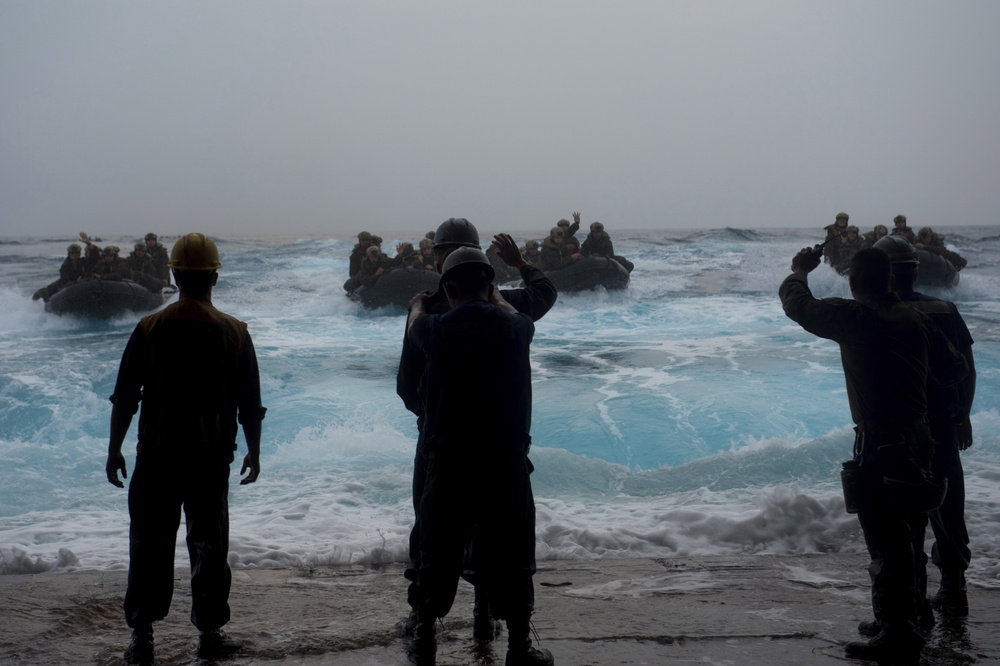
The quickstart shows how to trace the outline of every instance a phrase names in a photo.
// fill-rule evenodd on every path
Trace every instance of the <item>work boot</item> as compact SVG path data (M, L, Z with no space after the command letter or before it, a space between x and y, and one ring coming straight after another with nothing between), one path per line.
M426 616L418 615L413 631L411 644L407 652L407 656L410 662L416 666L434 666L436 659L436 635L435 618Z
M877 636L882 630L881 622L877 619L869 620L860 622L858 626L858 633L864 636L871 637Z
M137 666L151 666L153 663L153 633L151 625L145 625L133 628L131 640L129 645L124 653L124 660L126 664Z
M850 642L845 647L845 655L850 658L864 659L876 661L886 664L894 664L898 666L918 666L920 661L920 652L925 641L915 632L901 633L894 635L884 630L867 642Z
M245 643L240 639L228 636L225 632L220 629L215 629L202 632L199 641L198 656L207 659L226 657L242 649Z
M529 646L526 650L515 652L508 648L505 661L505 666L554 666L554 658L550 651L546 650L540 650Z
M473 636L475 640L482 642L490 642L499 637L502 625L500 621L494 619L490 611L489 599L487 594L476 587L473 612L474 625L473 623Z
M415 609L411 609L406 619L402 623L402 628L405 636L413 636L416 627L419 622L419 615Z
M505 666L553 666L554 658L549 650L541 650L533 647L529 636L530 624L528 620L512 620L508 618L507 622L508 634L508 648L505 661Z
M941 582L938 592L929 599L930 605L944 616L949 617L966 617L969 613L969 608L965 576L963 571L948 571L942 570Z

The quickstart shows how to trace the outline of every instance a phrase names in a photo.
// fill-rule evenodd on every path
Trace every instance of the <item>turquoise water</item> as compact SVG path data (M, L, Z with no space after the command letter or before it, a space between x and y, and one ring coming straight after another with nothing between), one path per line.
M561 295L553 310L538 323L532 354L534 388L533 435L540 558L647 556L740 552L829 552L862 549L857 520L843 512L837 469L850 454L852 431L837 346L803 332L781 312L776 291L796 250L817 241L820 231L719 229L710 232L640 231L614 233L616 249L637 264L628 291ZM215 297L216 305L248 322L258 350L265 406L262 476L251 486L232 485L232 562L236 567L404 560L411 513L409 492L416 424L395 394L395 377L405 313L397 309L366 311L342 295L350 238L218 238L224 264ZM51 316L29 294L52 279L70 239L7 239L0 239L0 572L11 573L71 568L110 569L127 566L127 494L107 483L104 473L111 394L120 356L138 316L98 322ZM936 294L957 302L976 341L979 384L973 415L976 445L965 455L975 570L980 580L1000 582L998 527L1000 332L999 228L944 228L948 241L970 260L959 287ZM810 277L816 295L848 296L846 281L823 266ZM384 233L387 247L412 237ZM129 469L134 461L134 430L127 443Z

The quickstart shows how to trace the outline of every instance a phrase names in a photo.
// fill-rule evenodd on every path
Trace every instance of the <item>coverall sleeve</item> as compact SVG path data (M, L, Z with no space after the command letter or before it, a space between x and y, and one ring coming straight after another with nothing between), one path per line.
M549 311L556 301L558 293L554 285L542 270L530 265L525 265L520 268L521 275L525 285L523 289L501 290L503 296L517 311L527 315L534 321L538 321Z

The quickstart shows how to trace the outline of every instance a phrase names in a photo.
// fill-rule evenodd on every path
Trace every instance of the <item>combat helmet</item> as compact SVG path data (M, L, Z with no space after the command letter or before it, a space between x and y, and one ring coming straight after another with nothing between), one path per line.
M216 270L222 266L216 244L205 233L193 232L181 237L176 241L172 249L168 266L175 270L205 271Z
M888 235L888 230L886 226L882 224L877 224L874 228L874 233L880 237Z
M133 250L136 251L141 251L145 252L147 248L146 244L142 242L136 242L134 245Z
M604 225L600 222L596 221L591 223L590 228L591 232L604 232Z
M68 254L82 254L82 247L78 244L74 243L69 245L67 249Z
M449 277L453 278L461 274L479 272L491 282L494 278L495 272L487 257L480 248L460 247L448 255L441 267L441 283L445 282Z
M911 264L915 266L920 263L915 250L907 239L899 235L887 235L875 242L872 247L886 253L893 264Z
M444 248L465 247L481 249L478 230L466 218L450 218L439 225L434 237L434 249Z
M934 232L931 227L926 226L919 229L917 233L918 238L926 236L928 237L932 237Z

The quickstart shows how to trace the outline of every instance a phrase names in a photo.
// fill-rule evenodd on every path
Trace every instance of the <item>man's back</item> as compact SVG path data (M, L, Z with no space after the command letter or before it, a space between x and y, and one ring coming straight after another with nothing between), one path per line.
M116 393L116 403L142 401L139 429L140 448L185 444L236 449L237 410L243 413L259 410L259 380L256 368L256 355L248 334L246 324L218 310L207 300L184 298L159 312L143 318L137 326L124 355Z
M412 334L417 345L428 358L422 390L427 411L426 430L432 440L427 445L432 448L457 443L488 440L500 444L526 447L530 441L531 393L529 350L534 328L530 318L522 314L510 314L484 301L471 301L443 315L430 315L414 326Z
M782 284L780 294L785 313L808 331L818 336L836 341L840 346L852 416L855 422L912 422L925 418L927 411L926 387L929 373L937 369L941 379L956 374L953 350L924 315L905 305L893 294L885 294L877 298L874 307L855 301L836 298L820 300L813 298L806 283L792 275Z

